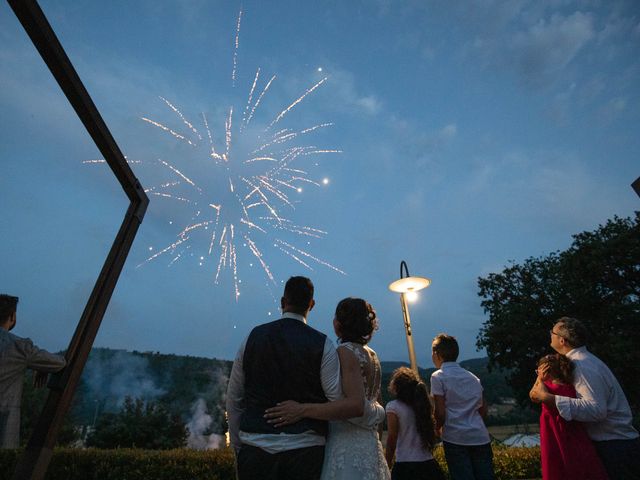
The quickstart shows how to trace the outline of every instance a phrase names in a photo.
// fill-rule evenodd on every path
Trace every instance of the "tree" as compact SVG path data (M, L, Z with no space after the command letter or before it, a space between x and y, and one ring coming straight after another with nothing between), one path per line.
M134 399L126 397L120 413L106 413L99 419L94 430L87 439L87 446L102 448L119 448L168 449L184 447L186 441L187 431L179 415L170 415L163 405L151 402L145 403L143 399Z
M546 257L526 259L521 265L513 263L501 272L478 279L482 307L489 317L482 327L476 341L478 348L486 348L491 366L499 366L510 370L509 380L520 402L528 401L528 392L534 380L534 371L537 359L549 352L549 330L560 316L572 316L584 321L590 332L589 349L606 363L619 380L633 409L637 411L640 406L640 324L640 212L635 212L635 218L615 217L592 232L584 232L573 236L573 243L566 251L552 253Z

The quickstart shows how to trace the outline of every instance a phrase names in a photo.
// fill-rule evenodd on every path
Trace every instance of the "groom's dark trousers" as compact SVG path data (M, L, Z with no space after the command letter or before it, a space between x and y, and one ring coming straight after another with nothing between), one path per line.
M243 445L237 457L238 480L316 480L320 478L324 455L324 446L308 447L271 454L257 447L247 445Z

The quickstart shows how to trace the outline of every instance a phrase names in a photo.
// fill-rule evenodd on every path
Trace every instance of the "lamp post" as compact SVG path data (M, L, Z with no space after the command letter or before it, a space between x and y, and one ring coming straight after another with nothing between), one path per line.
M401 303L406 337L411 369L418 373L418 369L411 330L410 317L407 300L407 296L413 297L417 291L421 290L427 287L431 284L431 280L423 277L413 277L409 275L408 268L405 261L401 261L400 268L400 279L393 282L388 286L390 290L400 294Z

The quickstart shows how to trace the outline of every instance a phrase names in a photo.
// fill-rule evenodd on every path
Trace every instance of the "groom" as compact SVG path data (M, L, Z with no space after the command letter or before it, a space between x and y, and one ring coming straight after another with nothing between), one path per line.
M304 419L284 427L274 428L264 417L265 410L284 400L293 400L303 403L320 403L337 400L341 397L339 360L334 346L327 336L307 325L307 316L314 306L314 287L310 279L296 275L287 281L281 301L282 315L281 319L255 327L241 346L236 356L230 376L226 402L231 443L236 452L237 473L240 480L259 479L319 479L322 468L327 421ZM361 410L343 413L346 418L362 415Z

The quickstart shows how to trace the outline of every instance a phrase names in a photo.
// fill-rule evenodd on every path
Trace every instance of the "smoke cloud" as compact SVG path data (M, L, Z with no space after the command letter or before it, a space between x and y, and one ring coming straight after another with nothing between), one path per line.
M201 450L208 450L221 448L226 445L226 441L225 436L215 433L209 433L213 420L212 416L207 413L207 406L204 399L200 398L194 403L192 410L192 417L187 424L187 428L189 432L187 440L187 447L192 449Z

